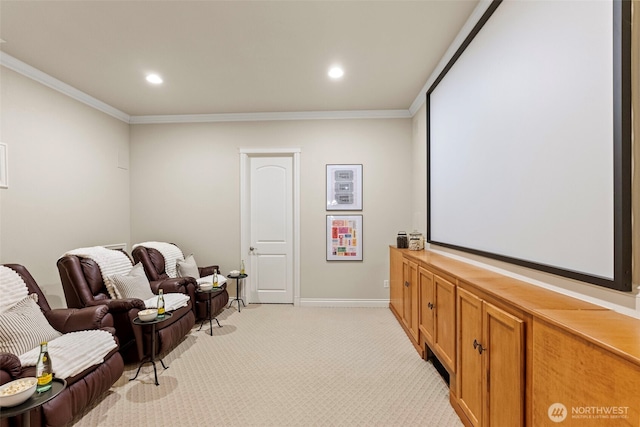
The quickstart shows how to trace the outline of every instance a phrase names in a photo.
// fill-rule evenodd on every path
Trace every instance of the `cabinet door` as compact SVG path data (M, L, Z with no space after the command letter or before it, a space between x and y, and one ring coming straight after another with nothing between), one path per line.
M524 400L525 396L524 383L525 370L524 365L524 325L523 321L490 304L484 302L484 318L483 322L484 330L482 345L484 349L483 353L486 375L484 379L485 401L484 425L497 427L510 426L524 426Z
M483 375L482 358L478 351L478 343L482 337L482 300L468 291L459 288L457 294L457 330L458 342L456 383L459 403L461 408L473 426L479 426L482 419L482 394Z
M403 290L404 286L403 273L403 257L402 252L394 248L390 248L390 304L398 317L403 317L403 300L404 294Z
M434 335L435 307L435 296L433 278L433 274L427 270L421 267L420 266L418 271L420 288L420 308L419 306L420 318L419 329L425 340L430 347L434 345L435 340Z
M456 286L447 280L436 275L433 276L435 296L435 343L434 345L438 352L441 361L449 370L449 372L455 372L455 365L456 329L455 325L456 299Z
M403 262L403 274L405 282L403 292L404 292L403 305L403 319L413 339L417 342L418 340L418 313L419 315L418 307L419 303L418 298L418 264L405 259Z

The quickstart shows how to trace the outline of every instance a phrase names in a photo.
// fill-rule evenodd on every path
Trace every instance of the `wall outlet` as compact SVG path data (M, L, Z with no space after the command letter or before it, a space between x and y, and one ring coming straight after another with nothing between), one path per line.
M389 280L384 280L383 282L383 286L384 288L388 288L389 286Z

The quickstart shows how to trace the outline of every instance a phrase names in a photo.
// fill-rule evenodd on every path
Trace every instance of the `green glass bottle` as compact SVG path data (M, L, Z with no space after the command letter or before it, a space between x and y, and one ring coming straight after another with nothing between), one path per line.
M162 320L165 316L165 306L163 294L163 290L159 289L158 297L157 302L157 318Z
M40 354L36 366L36 370L37 384L36 391L39 393L45 392L51 389L52 385L53 376L52 365L50 357L48 351L48 342L42 342L41 345Z

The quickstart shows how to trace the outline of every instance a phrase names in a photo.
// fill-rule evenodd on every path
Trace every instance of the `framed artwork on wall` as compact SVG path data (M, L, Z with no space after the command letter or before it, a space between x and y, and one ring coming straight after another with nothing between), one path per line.
M362 233L362 215L326 215L326 261L363 261Z
M326 164L326 210L330 211L337 210L362 211L362 164Z
M8 149L6 144L0 142L0 188L8 188Z

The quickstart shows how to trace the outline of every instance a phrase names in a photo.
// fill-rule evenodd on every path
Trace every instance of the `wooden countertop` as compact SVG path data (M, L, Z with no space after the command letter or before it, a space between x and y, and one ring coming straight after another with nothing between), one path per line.
M564 310L539 310L536 317L570 332L629 361L640 366L640 320L611 310L588 311Z
M403 255L410 258L441 270L452 276L456 277L459 285L470 286L497 298L506 300L515 307L525 312L532 314L539 310L548 309L597 310L608 310L607 308L552 291L511 277L426 250L418 251L413 251L406 249L398 249L392 246L396 250L402 251Z

